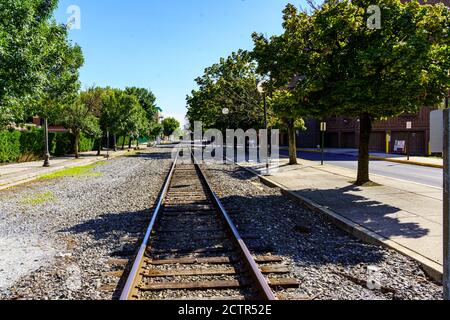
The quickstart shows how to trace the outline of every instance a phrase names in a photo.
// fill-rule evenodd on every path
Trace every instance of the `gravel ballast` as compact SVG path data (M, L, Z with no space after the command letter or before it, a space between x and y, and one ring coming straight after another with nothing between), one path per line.
M100 164L89 174L77 176L71 176L39 181L11 189L0 193L0 299L108 299L117 298L120 287L119 283L127 261L132 259L149 222L153 206L160 192L171 165L170 150L148 149L138 154L119 158Z
M87 175L39 181L0 192L0 299L113 299L118 297L125 276L123 272L133 259L150 220L152 210L171 165L170 150L149 149L138 155L119 158L99 165ZM289 276L299 280L300 288L278 291L287 299L349 300L424 299L442 299L442 287L429 280L416 262L394 251L364 243L340 230L320 215L304 208L281 194L280 190L263 185L256 176L234 165L213 164L204 167L211 185L222 201L242 235L249 238L246 242L250 249L265 247L271 248L271 253L282 257L291 272ZM201 297L215 296L214 292L204 292L194 296ZM187 292L181 298L194 295ZM230 291L230 296L240 294Z
M267 187L253 174L235 165L210 164L204 167L215 192L219 195L224 205L232 213L232 218L242 234L250 233L257 236L258 240L248 241L248 247L261 245L273 247L273 253L282 256L292 272L291 275L299 280L301 288L284 292L288 299L302 298L324 300L334 299L343 300L381 300L392 299L407 300L414 299L427 300L442 299L442 287L430 280L415 261L396 252L378 246L366 244L342 231L327 221L324 217L305 208L282 195L279 189Z

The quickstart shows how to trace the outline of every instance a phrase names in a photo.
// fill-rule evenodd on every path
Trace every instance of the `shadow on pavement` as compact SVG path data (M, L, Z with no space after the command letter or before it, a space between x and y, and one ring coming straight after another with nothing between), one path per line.
M430 231L416 223L410 222L403 222L397 217L402 211L401 209L381 202L371 200L361 195L355 194L362 189L357 186L352 185L344 188L313 190L309 189L299 190L295 190L294 192L323 206L371 230L388 238L401 236L407 238L420 238L427 235Z

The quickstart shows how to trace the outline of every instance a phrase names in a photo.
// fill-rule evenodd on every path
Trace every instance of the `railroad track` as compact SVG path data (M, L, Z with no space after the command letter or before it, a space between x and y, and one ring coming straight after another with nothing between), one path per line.
M272 289L280 289L298 287L298 283L295 279L282 277L290 272L280 257L271 255L252 255L220 201L209 185L200 165L179 163L178 158L173 163L146 234L121 295L121 300L182 300L187 299L234 300L274 300L279 299Z

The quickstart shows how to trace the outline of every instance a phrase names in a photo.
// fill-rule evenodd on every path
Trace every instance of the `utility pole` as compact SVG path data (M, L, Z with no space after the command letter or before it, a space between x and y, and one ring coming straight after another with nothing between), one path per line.
M49 143L48 124L48 118L44 118L44 144L45 148L44 153L44 162L43 166L46 167L50 167L50 162Z
M450 148L450 110L445 108L444 113L444 148L443 152L444 158L444 210L443 214L444 218L444 275L443 283L444 289L444 300L450 300L450 242L449 244L450 238L449 239L450 229L450 154L449 156Z

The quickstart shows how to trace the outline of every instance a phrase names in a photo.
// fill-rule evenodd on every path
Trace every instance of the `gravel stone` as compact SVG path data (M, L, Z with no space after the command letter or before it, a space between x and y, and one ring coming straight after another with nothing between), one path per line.
M337 228L322 216L303 207L281 194L280 190L263 185L256 176L236 165L210 164L204 167L214 190L220 197L225 207L230 213L241 234L250 233L258 236L258 240L246 241L250 249L254 246L269 246L273 248L272 254L281 255L292 271L292 275L300 281L300 289L282 291L290 299L305 297L309 299L330 300L442 300L442 287L430 280L415 261L394 251L379 246L366 244ZM368 283L375 281L375 289L369 289Z
M120 276L126 265L127 260L132 259L147 227L152 213L152 208L159 194L171 164L170 150L152 148L145 150L138 154L114 159L98 166L93 171L99 175L69 177L40 181L17 187L0 193L0 299L108 299L117 298L120 285ZM45 203L32 204L23 200L40 194L52 195ZM125 265L115 263L121 260L125 261Z

